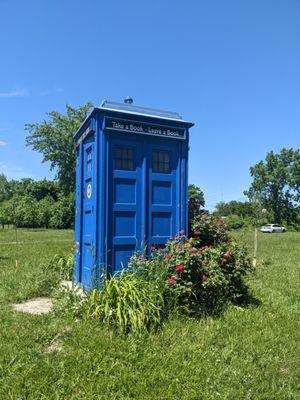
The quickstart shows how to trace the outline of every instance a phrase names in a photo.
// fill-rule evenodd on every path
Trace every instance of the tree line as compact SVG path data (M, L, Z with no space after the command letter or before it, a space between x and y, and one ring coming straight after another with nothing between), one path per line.
M45 180L35 181L31 179L9 180L0 173L0 225L13 224L22 227L67 228L72 227L74 219L75 161L75 150L73 140L73 135L88 115L93 106L90 102L77 108L67 105L65 113L54 111L47 113L47 119L37 123L32 123L25 126L27 131L26 144L42 155L44 162L50 162L50 169L55 169L57 173L54 181ZM260 210L265 209L264 222L275 223L284 223L300 228L300 149L284 149L277 153L272 151L268 152L265 159L250 168L250 174L253 179L249 189L244 192L248 198L247 202L234 201L217 203L214 213L225 218L231 227L237 228L247 224L254 224ZM205 205L203 192L196 185L189 185L189 213L191 221L199 211Z
M35 228L52 228L59 229L72 227L74 216L74 193L67 194L64 192L56 181L50 181L45 179L37 181L29 178L18 180L8 180L4 174L0 174L0 224L4 229L5 225L14 225L18 227Z

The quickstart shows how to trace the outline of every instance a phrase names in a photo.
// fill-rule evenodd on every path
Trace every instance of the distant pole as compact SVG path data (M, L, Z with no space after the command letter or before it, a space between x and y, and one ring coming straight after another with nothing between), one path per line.
M260 221L260 217L261 215L266 213L268 211L264 208L260 210L258 208L256 215L255 221L254 236L254 245L253 256L253 260L252 264L254 268L256 267L257 263L257 257L258 239L258 228Z
M257 239L258 235L257 226L255 226L254 231L254 244L253 261L253 267L255 268L257 264Z
M17 230L16 217L15 205L13 202L13 220L15 235L16 252L15 253L15 266L18 267L19 250L18 247L18 234Z
M16 249L16 257L15 264L17 268L18 266L18 257L19 259L18 254L18 239L17 228L16 224L14 225L15 229L15 233Z

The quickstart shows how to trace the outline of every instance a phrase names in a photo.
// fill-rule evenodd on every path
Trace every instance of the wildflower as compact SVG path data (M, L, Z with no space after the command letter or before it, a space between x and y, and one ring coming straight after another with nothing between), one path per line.
M171 277L170 279L169 277L168 284L170 285L174 285L172 286L176 285L176 280L175 279Z
M207 266L209 264L205 261L203 261L202 264L202 266Z
M201 231L199 230L195 230L194 233L195 236L200 236L201 235Z
M168 254L164 257L168 260L172 257L170 256L172 255Z
M152 252L155 251L155 248L152 244L151 249Z
M206 281L208 278L208 276L204 274L202 276L202 281Z
M181 230L179 233L181 234L179 235L184 235L185 234L185 230Z
M185 266L181 264L177 266L176 265L175 272L179 273L183 271L185 267L183 267Z
M158 249L158 253L161 254L162 254L163 250L162 249Z

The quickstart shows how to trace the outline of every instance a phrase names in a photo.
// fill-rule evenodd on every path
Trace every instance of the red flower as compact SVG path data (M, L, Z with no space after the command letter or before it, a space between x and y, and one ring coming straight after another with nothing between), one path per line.
M224 259L221 259L220 263L221 261L221 265L226 265L228 261L229 260L227 260L223 258Z
M156 249L155 248L154 246L151 246L151 250L152 252Z
M181 230L179 233L181 234L179 235L184 235L185 234L185 230Z
M197 253L197 249L193 248L189 248L188 252L191 254L193 254Z
M172 255L168 254L164 257L168 260L172 257L170 256Z
M163 250L162 249L158 249L158 253L161 254L162 254Z
M203 266L207 266L209 264L207 262L203 261L202 264Z
M195 230L194 233L195 236L200 236L201 235L201 231L199 230Z
M172 286L176 285L176 280L173 278L169 278L168 283L170 285L174 285Z
M176 266L175 271L178 273L182 272L184 269L185 268L184 265L180 264L181 265Z
M232 252L228 252L224 254L224 257L228 259L231 259L233 257L233 253Z
M208 278L208 276L204 274L202 276L202 281L206 281Z

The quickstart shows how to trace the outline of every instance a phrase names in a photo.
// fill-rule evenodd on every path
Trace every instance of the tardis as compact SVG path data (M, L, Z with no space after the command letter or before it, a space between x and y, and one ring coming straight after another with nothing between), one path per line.
M182 119L180 114L132 105L132 99L127 98L124 103L104 101L100 107L96 107L85 120L74 136L76 151L76 204L75 227L75 281L88 290L100 282L103 273L112 276L123 270L134 252L139 251L144 254L149 254L152 246L159 248L163 247L170 237L175 236L179 231L188 229L188 188L187 175L188 171L189 129L193 124Z

